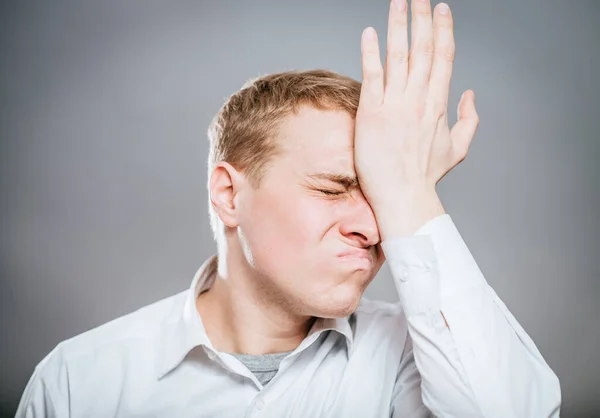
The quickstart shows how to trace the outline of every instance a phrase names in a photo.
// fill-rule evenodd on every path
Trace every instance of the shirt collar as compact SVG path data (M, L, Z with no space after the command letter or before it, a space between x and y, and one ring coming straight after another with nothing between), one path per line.
M179 304L174 307L174 311L163 324L161 338L163 345L162 353L159 357L158 374L159 379L178 366L192 349L199 346L205 346L216 352L209 339L202 321L196 307L196 301L199 294L212 286L217 276L218 259L217 255L212 255L203 263L194 276L190 286L185 295L183 305ZM339 318L316 318L304 341L310 338L316 339L313 335L330 330L336 331L345 337L348 351L352 349L353 339L353 327L351 323L355 319L353 314L347 317Z

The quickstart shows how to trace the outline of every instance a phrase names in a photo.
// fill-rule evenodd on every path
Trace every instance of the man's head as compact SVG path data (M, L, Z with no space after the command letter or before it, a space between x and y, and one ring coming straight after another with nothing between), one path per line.
M360 82L323 70L289 72L270 75L248 82L223 105L210 126L209 184L211 223L219 248L219 256L238 256L252 284L293 314L326 317L346 316L355 309L363 292L383 263L383 255L379 246L379 235L375 218L357 183L353 155L354 120L359 102Z

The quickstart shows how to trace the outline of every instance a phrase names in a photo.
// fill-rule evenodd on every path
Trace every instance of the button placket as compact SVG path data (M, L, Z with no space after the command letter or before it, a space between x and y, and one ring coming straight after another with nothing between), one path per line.
M256 400L255 405L256 409L259 410L263 410L265 406L265 401L261 398L260 398Z

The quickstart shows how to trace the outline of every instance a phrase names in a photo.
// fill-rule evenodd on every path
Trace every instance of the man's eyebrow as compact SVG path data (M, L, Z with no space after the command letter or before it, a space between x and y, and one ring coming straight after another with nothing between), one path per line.
M318 180L326 180L334 182L340 184L346 188L355 188L359 186L359 182L357 177L353 175L350 175L335 173L322 172L320 173L309 174L308 177Z

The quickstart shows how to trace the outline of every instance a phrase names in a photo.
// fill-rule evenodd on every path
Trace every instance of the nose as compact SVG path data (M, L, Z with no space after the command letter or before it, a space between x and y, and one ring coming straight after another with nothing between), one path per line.
M367 247L375 245L380 242L380 238L375 216L368 202L360 190L354 190L349 198L344 203L342 211L343 211L340 223L340 232L356 246Z

